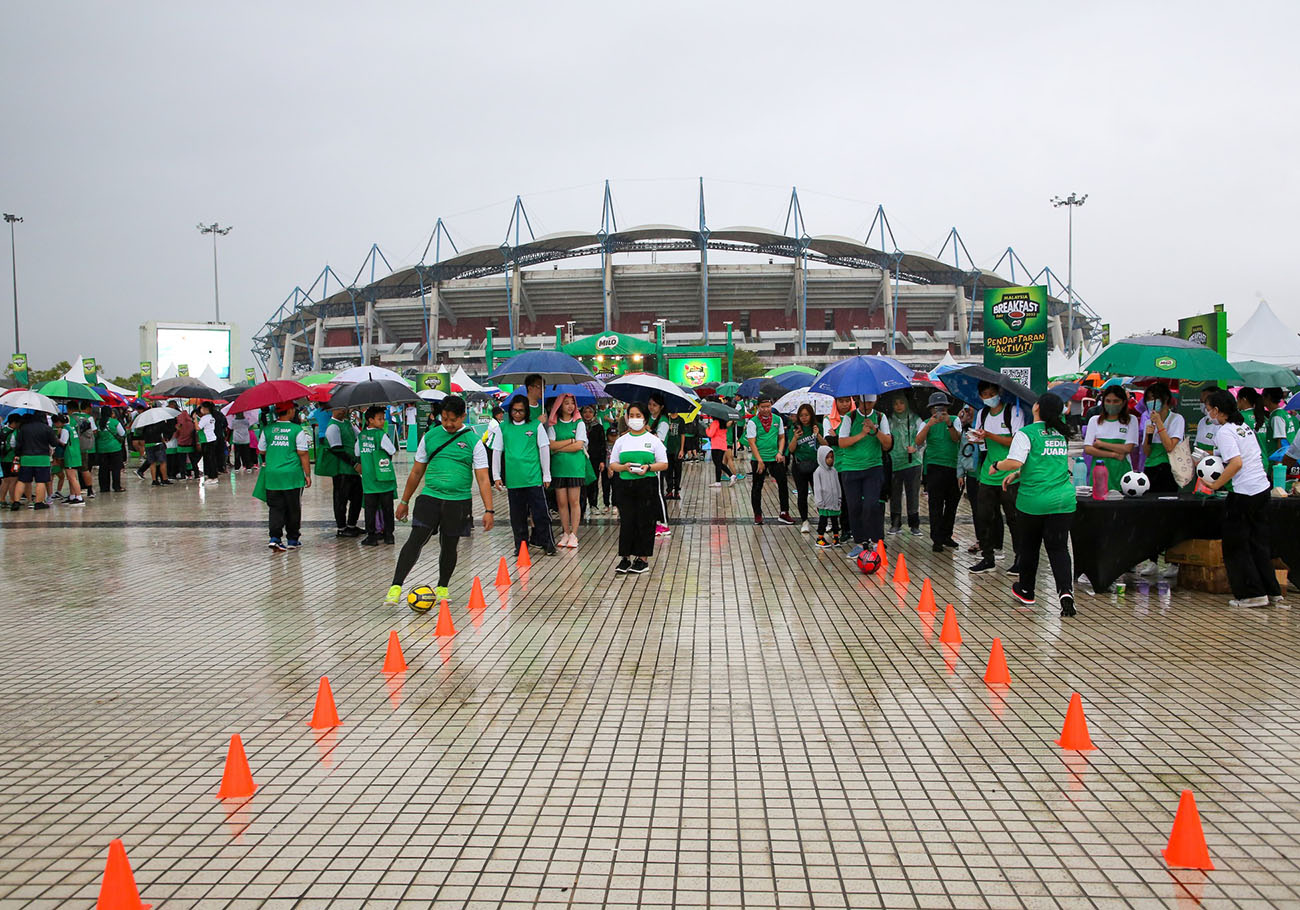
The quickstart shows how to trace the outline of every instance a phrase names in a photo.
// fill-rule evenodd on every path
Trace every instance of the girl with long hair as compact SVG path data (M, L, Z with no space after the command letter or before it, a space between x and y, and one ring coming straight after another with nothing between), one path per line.
M1131 469L1130 456L1140 441L1139 421L1130 413L1128 395L1121 386L1116 385L1105 389L1102 398L1102 413L1090 417L1084 439L1084 452L1105 466L1108 474L1108 490L1119 490L1123 475Z
M547 431L550 442L552 488L555 492L562 533L555 545L561 548L578 549L577 531L581 519L582 501L590 465L587 455L588 436L586 424L580 417L573 394L562 394L553 402L547 423Z

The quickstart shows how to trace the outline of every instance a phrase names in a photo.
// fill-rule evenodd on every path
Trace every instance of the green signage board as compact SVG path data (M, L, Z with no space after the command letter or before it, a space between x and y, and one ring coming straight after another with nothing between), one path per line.
M180 377L188 377L189 373L188 364L177 364L177 375Z
M676 357L669 356L668 361L668 379L676 384L692 388L702 385L722 383L723 379L723 358L719 356L698 356Z
M143 395L152 388L152 361L139 361L139 394Z
M91 384L95 384L98 378L97 369L95 358L91 357L83 357L83 370L87 383Z
M1212 313L1180 319L1178 325L1178 337L1204 345L1226 357L1228 333L1226 323L1226 310L1221 306L1216 306ZM1204 386L1216 384L1212 381L1198 381L1184 380L1179 383L1177 408L1187 421L1189 428L1199 421L1202 415L1200 408L1200 395Z
M246 383L251 386L256 384L256 372L254 368L250 367L245 369L245 373Z
M450 393L450 374L445 372L418 373L416 384L417 391L424 390L439 390L446 393Z
M11 365L11 370L15 383L19 386L25 388L29 386L29 372L27 356L21 353L16 353L12 356Z
M1048 323L1047 290L1045 286L1031 286L987 289L984 298L984 366L1008 376L1040 395L1047 390L1047 335Z

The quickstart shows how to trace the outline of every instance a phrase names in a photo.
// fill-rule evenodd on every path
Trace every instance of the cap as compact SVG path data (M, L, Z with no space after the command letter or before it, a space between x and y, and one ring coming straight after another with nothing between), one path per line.
M927 403L927 407L932 408L939 406L947 407L950 403L947 395L940 391L932 393Z

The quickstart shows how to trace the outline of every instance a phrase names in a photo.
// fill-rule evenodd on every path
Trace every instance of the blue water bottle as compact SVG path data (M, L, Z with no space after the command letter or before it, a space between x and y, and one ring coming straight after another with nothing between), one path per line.
M1072 474L1073 482L1076 488L1084 486L1087 482L1087 473L1085 459L1081 456L1076 456L1072 470Z

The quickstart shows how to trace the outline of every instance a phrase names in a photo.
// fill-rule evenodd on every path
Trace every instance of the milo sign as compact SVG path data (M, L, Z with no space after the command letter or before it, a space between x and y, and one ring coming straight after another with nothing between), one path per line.
M605 335L598 338L595 343L595 349L599 352L610 351L619 348L620 339L618 335L613 334Z
M1043 286L1030 286L987 289L984 298L984 366L1010 376L1040 394L1047 390L1047 332L1048 326L1047 289Z

